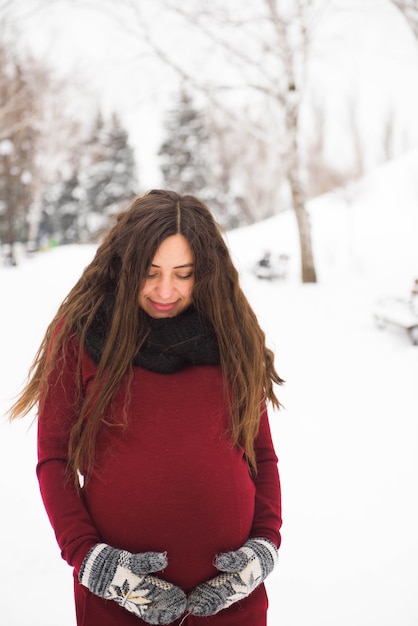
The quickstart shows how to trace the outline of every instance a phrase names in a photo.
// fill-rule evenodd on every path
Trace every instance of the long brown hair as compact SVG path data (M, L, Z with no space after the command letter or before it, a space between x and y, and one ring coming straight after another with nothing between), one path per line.
M135 199L129 209L118 214L115 223L99 247L94 258L63 302L49 326L29 372L29 381L10 412L11 419L27 414L37 403L42 413L42 398L52 372L59 362L64 363L70 344L79 346L77 357L80 366L87 331L99 308L111 293L114 299L114 310L93 388L85 398L79 389L81 408L71 430L68 454L69 468L75 478L78 471L88 474L93 465L96 438L115 394L124 379L132 375L132 359L146 338L141 310L138 316L138 293L161 241L180 232L188 241L194 257L195 282L193 292L193 304L197 311L212 323L218 339L222 371L231 391L230 426L234 444L243 446L250 469L256 471L254 441L258 431L262 403L269 401L276 407L280 407L273 385L283 383L275 368L273 352L265 345L265 336L247 299L240 288L238 275L219 227L207 206L195 197L162 190L154 190Z

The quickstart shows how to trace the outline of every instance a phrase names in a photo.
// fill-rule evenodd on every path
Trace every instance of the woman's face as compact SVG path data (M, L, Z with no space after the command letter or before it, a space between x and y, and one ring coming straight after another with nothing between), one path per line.
M176 234L166 238L159 247L153 259L146 278L139 292L138 299L139 306L151 317L156 318L174 317L187 308L191 304L194 284L194 258L188 242L182 234Z

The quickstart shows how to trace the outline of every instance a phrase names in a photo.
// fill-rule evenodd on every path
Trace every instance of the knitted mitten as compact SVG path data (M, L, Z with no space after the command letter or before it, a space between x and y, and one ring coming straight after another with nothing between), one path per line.
M182 615L186 607L186 596L181 589L157 577L148 575L151 572L156 572L167 566L167 557L164 553L151 552L135 554L110 547L106 544L98 544L89 551L82 564L79 575L79 582L96 595L106 599L114 600L128 611L136 615L149 624L169 624Z
M256 587L260 585L271 572L277 563L278 559L278 551L275 545L267 539L261 538L248 540L239 550L220 554L215 558L214 565L223 573L212 579L197 586L189 595L187 607L188 611L197 616L208 616L213 615L248 596Z

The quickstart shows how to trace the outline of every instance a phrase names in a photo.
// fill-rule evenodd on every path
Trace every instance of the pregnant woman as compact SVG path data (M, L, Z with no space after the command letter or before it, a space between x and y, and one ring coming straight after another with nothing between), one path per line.
M13 419L38 406L38 476L42 497L64 559L74 568L74 593L78 626L132 626L142 624L171 624L189 626L266 626L267 598L263 582L276 564L280 542L281 504L277 459L271 438L266 403L279 407L273 385L282 383L254 313L239 286L238 276L220 230L207 206L196 198L156 189L135 199L129 209L119 214L92 261L63 302L49 326L34 362L28 384L10 412Z

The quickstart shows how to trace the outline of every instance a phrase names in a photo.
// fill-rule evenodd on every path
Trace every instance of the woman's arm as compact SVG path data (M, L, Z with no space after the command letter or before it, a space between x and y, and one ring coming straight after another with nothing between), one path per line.
M256 488L255 509L253 523L250 534L251 538L262 537L268 539L279 548L281 541L280 529L282 524L281 509L281 492L278 468L278 460L272 440L267 412L265 409L261 416L259 433L255 442L256 455L258 472L254 480Z
M77 348L73 345L68 351L66 363L61 377L58 369L52 372L46 393L41 399L38 423L38 455L37 474L44 505L58 542L63 558L78 571L86 555L92 547L101 540L83 501L82 492L78 492L71 476L67 475L68 444L71 428L78 410L76 376L77 368L75 352Z

